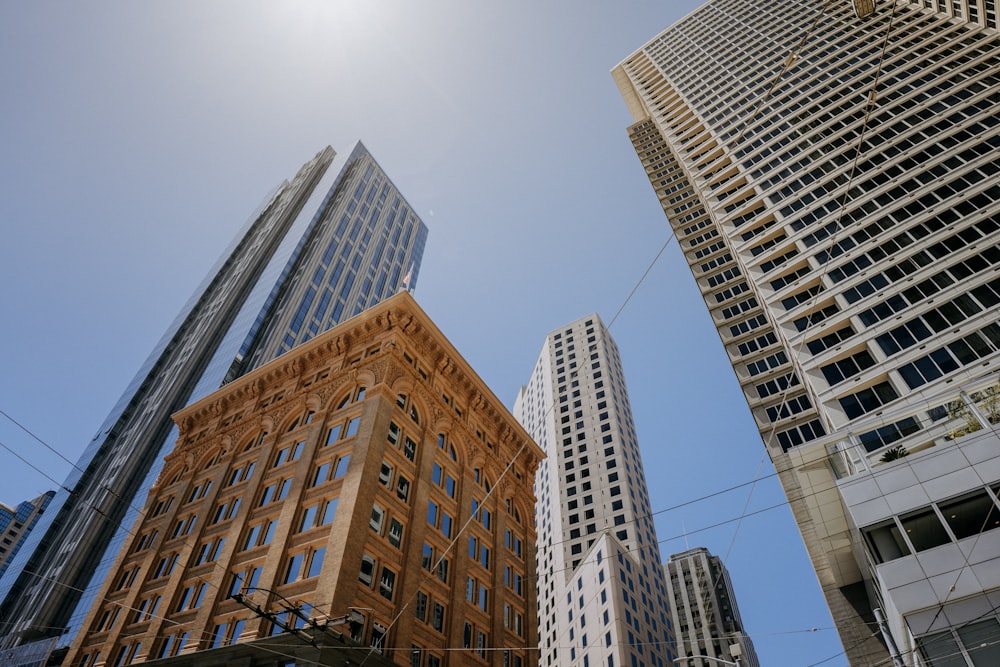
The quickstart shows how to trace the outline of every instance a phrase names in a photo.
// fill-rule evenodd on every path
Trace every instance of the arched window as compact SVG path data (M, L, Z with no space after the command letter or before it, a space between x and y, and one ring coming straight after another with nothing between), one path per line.
M268 431L262 431L260 434L251 438L243 449L244 452L252 449L260 445L264 442L265 437L268 435Z
M349 403L359 401L365 397L366 391L366 386L360 386L345 395L337 405L335 409L340 409L346 407Z
M473 472L474 481L485 489L489 493L492 488L492 484L486 477L483 472L480 468L475 468Z
M438 436L437 444L439 448L446 451L451 459L457 462L457 453L454 446L449 442L444 433L439 433Z
M184 467L175 474L171 479L169 484L173 484L179 482L188 469L185 465Z
M403 393L399 393L397 396L397 405L405 411L415 423L419 424L420 422L419 414L413 402L409 399L407 395Z

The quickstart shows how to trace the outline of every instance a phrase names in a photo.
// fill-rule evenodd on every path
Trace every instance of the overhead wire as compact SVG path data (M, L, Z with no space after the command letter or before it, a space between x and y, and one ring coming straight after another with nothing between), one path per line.
M74 469L81 473L85 473L86 471L40 437L33 431L2 409L0 409L0 415L5 418L38 443L67 463ZM124 502L128 507L137 512L142 513L142 509L132 504L134 498L130 499L123 497L105 484L102 488L120 501ZM50 480L55 482L61 488L70 493L74 492L57 482L47 474L42 473ZM5 446L5 448L23 461L22 457ZM37 467L25 461L30 466L37 471L41 472Z
M841 227L841 221L845 213L858 163L863 150L863 145L871 114L874 108L877 87L885 58L896 10L896 3L894 2L883 40L874 78L866 101L865 110L858 138L854 148L854 155L836 221L837 232L833 233L831 244L835 244ZM826 14L831 0L827 0L795 48L785 59L776 77L755 108L751 119L745 123L733 144L738 144L764 104L771 96L781 78L798 60L799 52L817 27L821 18ZM793 386L792 380L796 374L794 368L786 375L777 411L779 415L786 405ZM734 547L742 523L738 521L724 560L728 560ZM773 440L777 429L777 420L771 422L767 440ZM800 357L807 336L803 335L798 342L796 358ZM706 596L717 587L722 575L721 569L712 587L705 592ZM756 485L751 485L744 508L748 508ZM822 293L822 290L812 296L810 308L814 308ZM824 263L820 275L820 281L830 269L829 263ZM757 470L758 474L764 462L763 456Z
M838 228L845 212L858 162L861 154L867 128L876 97L876 92L896 9L894 2L884 37L875 76L867 99L862 127L855 148L855 153L836 223ZM760 109L770 96L782 76L798 58L797 51L803 46L825 12L829 2L827 2L812 23L809 29L803 36L795 50L786 58L779 72L768 89L758 102L752 115L754 119ZM779 410L786 404L791 385L790 379L783 390ZM734 547L740 524L739 522L726 555L727 559ZM735 141L737 144L753 120L746 121ZM752 497L754 485L752 484L744 508L744 515ZM771 428L772 438L776 428L776 424L772 421ZM805 340L804 335L799 342L800 352ZM758 470L758 476L765 459L762 457ZM823 265L823 274L828 270L828 264ZM813 304L818 299L819 295L813 295ZM721 571L713 587L717 584ZM835 233L833 242L837 241Z
M629 294L625 301L615 314L611 321L611 324L609 324L609 328L617 319L639 287L645 279L649 272L655 264L673 237L673 233L663 245L660 250L656 257L647 269L640 280ZM749 513L749 514L745 511L748 509L751 498L753 492L752 488L748 496L747 501L739 518L740 521L745 516L751 516L754 514L758 513L779 507L783 506L787 503L783 503L779 505L772 506L771 508L767 508L763 510L758 510L757 512ZM449 545L448 549L450 550L461 536L462 532L472 519L470 517L462 527L459 531L455 538ZM758 480L756 476L753 481L742 484L739 486L751 485L755 484ZM771 88L769 89L768 94L777 86L778 80L776 79L772 84ZM732 549L736 539L736 535L734 535L733 543L731 541L729 552L727 552L727 557ZM761 99L758 103L758 108L763 104L765 100ZM399 617L398 613L396 617L393 621L394 624ZM766 476L769 477L775 476L779 473L776 473ZM689 503L685 503L680 506L682 506L697 501L690 501ZM668 510L659 510L661 511L652 514L657 514ZM725 491L716 493L711 495L717 495L722 493ZM662 543L670 540L661 540L660 543ZM787 63L783 70L787 69ZM760 465L758 468L758 475L760 470ZM845 192L845 203L847 196ZM848 186L848 191L850 188L850 183ZM28 465L32 465L26 461L25 461ZM843 213L843 207L840 212ZM739 527L738 525L737 530L738 534ZM763 458L761 464L763 464ZM699 530L705 530L704 528ZM669 539L675 539L674 537ZM402 612L401 608L400 615ZM698 532L697 530L693 532ZM33 468L35 467L31 466ZM708 496L706 497L712 497Z
M79 493L62 485L50 475L30 462L10 447L4 443L0 441L0 447L6 450L37 472L52 482L72 496L80 496ZM85 501L86 506L103 518L106 522L113 520L92 501ZM135 533L123 526L121 528L134 537Z
M717 496L735 489L756 483L757 479L741 483L731 487L714 492L698 498L687 501L671 507L656 511L651 513L651 515L658 514L698 502L713 497ZM730 523L738 520L742 517L758 514L785 506L788 502L785 502L765 508L749 513L744 513L739 517L723 521L713 525L696 529L692 531L686 531L687 534L699 532ZM459 538L462 531L469 524L468 520L456 536L449 548L453 547ZM658 540L659 544L683 537L683 535L679 535L663 540ZM220 588L211 582L199 577L199 580L216 588ZM776 472L766 476L771 477L780 474ZM526 574L526 579L531 576ZM207 634L207 630L205 632L201 634ZM217 563L216 566L221 565Z

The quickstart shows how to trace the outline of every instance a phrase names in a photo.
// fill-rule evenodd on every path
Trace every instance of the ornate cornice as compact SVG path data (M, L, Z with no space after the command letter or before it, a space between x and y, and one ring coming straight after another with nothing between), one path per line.
M179 450L193 446L190 437L192 427L212 425L220 432L232 434L237 442L248 426L235 417L240 413L266 411L278 425L305 390L320 397L324 410L342 387L366 374L374 380L369 388L380 385L396 386L405 379L413 387L408 391L424 408L423 422L429 429L448 418L453 432L462 423L470 445L476 441L475 428L467 421L473 418L494 446L491 452L476 442L486 458L505 465L525 441L531 443L524 455L531 454L536 461L544 455L498 399L416 303L408 293L402 292L299 346L271 362L226 385L211 395L177 412L174 417L180 429ZM467 408L460 417L442 400L440 385L447 385L447 391L466 402ZM331 377L306 387L304 383L313 371L331 366ZM402 357L407 348L418 358L424 372L419 372ZM361 355L378 341L382 341L379 351L366 357ZM261 403L280 391L282 399L264 407ZM344 367L359 357L361 361L348 369Z

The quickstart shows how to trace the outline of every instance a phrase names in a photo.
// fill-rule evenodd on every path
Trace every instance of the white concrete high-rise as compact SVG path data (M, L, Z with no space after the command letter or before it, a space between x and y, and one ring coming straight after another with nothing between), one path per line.
M713 0L651 40L612 71L634 120L629 134L701 291L793 510L849 659L855 664L880 664L893 652L908 663L960 655L953 664L1000 664L1000 645L980 640L1000 636L1000 529L1000 443L995 426L1000 420L1000 324L1000 180L1000 47L995 0L904 1L873 4L857 0ZM876 607L886 615L885 641L878 641Z
M597 314L592 314L549 333L528 383L519 390L513 413L547 454L536 475L537 582L539 611L540 667L667 667L675 656L672 627L667 612L666 589L641 458L617 346Z

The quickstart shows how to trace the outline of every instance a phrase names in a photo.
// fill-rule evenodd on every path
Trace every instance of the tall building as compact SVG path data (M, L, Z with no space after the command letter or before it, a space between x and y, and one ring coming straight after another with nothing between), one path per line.
M335 156L329 146L304 165L292 180L282 183L255 213L167 331L95 435L37 527L0 582L0 647L7 649L43 641L44 646L66 646L72 640L136 518L166 454L178 436L169 415L185 405L399 290L403 285L414 286L427 232L425 226L360 142L331 179L324 177ZM22 650L29 665L44 651L39 644Z
M90 666L166 660L166 664L228 664L215 649L291 632L302 646L318 640L371 648L403 667L479 666L532 667L538 663L534 652L536 611L534 587L523 583L535 563L532 480L543 453L405 290L175 413L180 435L145 503L144 515L133 529L67 657L68 664ZM364 665L370 650L355 650L349 660ZM262 665L288 657L265 650Z
M8 565L49 504L55 492L49 491L32 500L20 502L16 508L0 503L0 576L2 576Z
M1000 469L981 442L996 441L996 411L989 406L997 383L1000 240L1000 117L996 113L1000 83L1000 41L994 0L879 3L872 14L847 2L713 0L663 32L615 67L612 73L635 121L629 135L696 280L785 490L851 663L876 664L891 652L930 660L943 645L970 661L979 633L999 635L996 534L981 532L994 526ZM862 538L880 525L898 542L893 559ZM957 502L977 517L961 528L951 525ZM878 627L876 607L888 618L881 636L870 629Z
M536 570L539 604L540 666L666 667L675 655L663 571L634 424L617 346L596 312L549 333L528 383L519 390L513 413L547 454L536 475L538 549Z
M679 656L707 656L712 659L691 658L680 663L690 667L710 667L722 660L731 662L738 656L742 667L759 667L759 662L751 639L745 633L728 570L718 557L711 554L704 548L696 548L670 556L665 566L670 614L673 620Z

